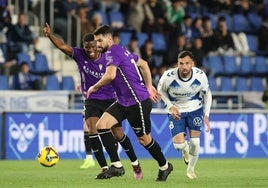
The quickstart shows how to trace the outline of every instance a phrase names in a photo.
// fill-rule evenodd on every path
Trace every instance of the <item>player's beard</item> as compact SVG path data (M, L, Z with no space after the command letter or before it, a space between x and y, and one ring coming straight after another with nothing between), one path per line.
M109 48L108 45L104 47L98 47L98 48L101 53L105 53Z

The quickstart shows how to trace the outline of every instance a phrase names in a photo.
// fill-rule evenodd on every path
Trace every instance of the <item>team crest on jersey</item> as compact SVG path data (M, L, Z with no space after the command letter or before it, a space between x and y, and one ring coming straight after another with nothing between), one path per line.
M201 126L202 122L202 119L199 117L195 117L193 120L193 124L196 126Z
M102 70L103 66L104 65L100 64L98 65L100 70Z
M196 90L201 84L196 78L191 85L190 87L192 90Z

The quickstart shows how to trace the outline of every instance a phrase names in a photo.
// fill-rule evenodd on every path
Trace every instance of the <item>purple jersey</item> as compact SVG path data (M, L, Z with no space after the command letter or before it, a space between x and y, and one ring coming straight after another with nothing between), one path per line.
M149 98L149 94L145 85L142 77L136 65L136 61L140 58L135 54L131 54L128 50L118 45L114 45L105 53L107 62L107 66L113 65L117 67L117 71L116 78L111 82L114 88L118 99L118 103L122 105L127 107Z
M103 54L96 60L94 61L88 58L86 54L82 48L73 47L73 55L72 57L76 62L77 63L81 79L81 89L83 93L85 92L92 86L99 81L105 72L106 66L105 55ZM97 91L93 93L89 96L89 99L93 99L104 100L114 99L116 95L115 94L114 90L111 84L109 84L103 87L102 87Z

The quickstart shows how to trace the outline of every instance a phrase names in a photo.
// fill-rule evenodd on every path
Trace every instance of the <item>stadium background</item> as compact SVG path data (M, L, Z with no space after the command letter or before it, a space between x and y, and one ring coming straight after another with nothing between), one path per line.
M58 149L62 158L71 159L83 159L84 153L82 123L81 108L82 110L82 97L80 93L73 90L49 91L16 91L10 90L0 90L0 112L1 110L0 133L1 159L34 159L39 149L48 144L53 145ZM201 153L200 157L209 158L251 158L256 157L263 158L267 158L268 154L268 111L264 109L264 105L261 100L263 90L240 92L234 91L213 91L213 109L211 115L211 123L212 129L210 133L203 133L201 141ZM50 68L57 71L57 76L60 82L64 76L72 76L75 85L79 84L79 77L77 73L75 65L70 59L54 48L46 38L39 36L40 44L39 48L46 56L48 60ZM165 113L162 108L164 106L160 103L155 105L152 115L152 133L159 142L163 149L163 151L167 157L176 158L178 154L173 147L169 135L167 118ZM39 26L44 18L44 12L40 11L40 15L34 15L26 9L27 1L24 0L24 12L28 12L29 19L33 24L31 28L39 33L40 28ZM124 126L126 132L130 137L141 158L145 158L149 157L145 150L136 142L136 138L125 121ZM12 6L15 14L18 9L19 1L8 1ZM120 149L120 157L126 158L125 154ZM263 80L267 79L267 68L266 73L261 77ZM266 81L264 81L263 88L266 86ZM13 18L16 19L16 13Z

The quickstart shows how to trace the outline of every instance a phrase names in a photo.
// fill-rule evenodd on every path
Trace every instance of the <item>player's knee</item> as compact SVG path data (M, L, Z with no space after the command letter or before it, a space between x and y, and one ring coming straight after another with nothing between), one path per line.
M124 132L123 131L122 127L115 127L115 126L111 128L111 130L113 134L113 135L117 141L118 141L122 140L125 136Z
M138 137L138 139L139 143L143 146L147 146L149 143L150 145L150 143L152 140L151 136L147 135L142 135L144 136Z
M173 143L174 148L177 150L182 150L186 147L186 143L184 142L182 143Z
M190 148L189 153L194 156L198 156L199 155L200 145L200 138L191 138L190 141Z

